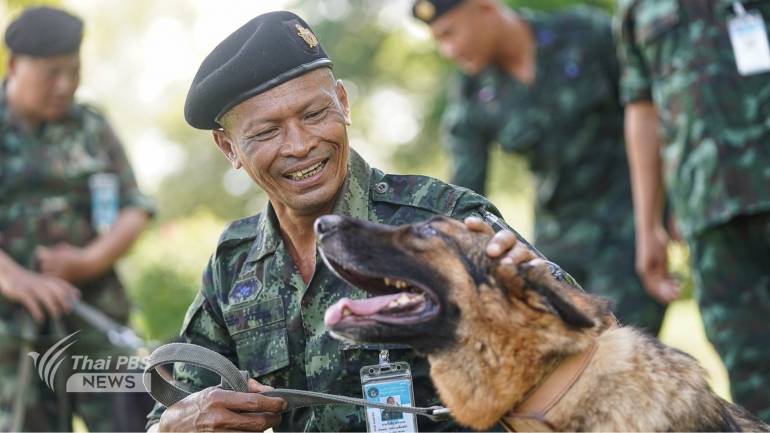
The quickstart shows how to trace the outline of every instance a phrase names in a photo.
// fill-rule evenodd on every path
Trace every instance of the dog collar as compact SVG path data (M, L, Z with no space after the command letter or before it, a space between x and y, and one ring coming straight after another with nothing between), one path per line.
M594 340L589 348L578 354L571 355L564 359L548 377L523 401L505 415L501 421L506 428L511 431L555 431L554 427L548 420L548 413L566 394L583 373L596 351L597 345Z

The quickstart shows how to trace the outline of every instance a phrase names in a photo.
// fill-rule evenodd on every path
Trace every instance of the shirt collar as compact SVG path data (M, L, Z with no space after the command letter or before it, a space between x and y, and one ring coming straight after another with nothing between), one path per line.
M364 159L354 150L350 149L347 175L332 211L333 214L347 216L358 219L367 219L369 212L369 197L371 174L371 169ZM269 200L256 227L256 236L245 262L257 261L276 250L281 239L281 233L276 214Z

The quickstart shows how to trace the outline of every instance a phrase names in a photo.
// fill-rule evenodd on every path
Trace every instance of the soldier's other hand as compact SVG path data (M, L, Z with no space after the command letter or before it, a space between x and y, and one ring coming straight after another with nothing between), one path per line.
M512 251L518 242L516 235L509 230L502 230L496 233L494 232L493 228L482 219L477 217L466 217L464 222L468 228L472 231L488 234L493 236L486 245L486 252L490 257L495 258Z
M63 243L50 247L39 246L36 251L36 255L40 265L41 272L47 275L54 276L73 283L76 283L92 279L105 271L96 256L95 258L86 248L77 247Z
M73 301L80 296L79 291L67 282L59 278L39 274L28 270L20 266L14 266L0 276L0 293L6 298L24 306L37 323L44 322L46 315L56 318L71 310Z
M287 402L280 398L263 396L259 393L272 389L259 383L253 379L249 379L249 393L244 393L225 390L218 387L211 387L190 395L167 409L160 418L159 431L224 431L231 430L260 432L276 426L281 423L281 413L287 406Z
M665 229L661 226L648 232L637 235L636 252L636 269L649 295L664 305L676 300L680 294L680 287L668 271L667 247L669 239Z

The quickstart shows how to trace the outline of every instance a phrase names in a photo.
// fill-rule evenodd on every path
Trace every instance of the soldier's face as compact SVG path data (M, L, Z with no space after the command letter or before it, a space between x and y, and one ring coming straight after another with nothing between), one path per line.
M329 69L321 68L284 83L277 87L244 101L226 113L222 121L225 131L214 131L214 139L236 169L243 167L252 178L268 195L277 212L286 209L301 215L314 215L331 210L334 200L346 177L349 152L347 127L350 123L349 106L346 90L340 81L335 82Z
M80 79L80 60L78 54L46 57L45 58L20 55L13 55L10 60L8 73L9 83L9 92L13 93L13 110L22 115L36 121L50 121L58 119L65 115L71 107Z
M440 17L430 25L431 31L438 44L442 55L454 61L466 74L474 75L482 71L492 61L495 45L494 33L491 27L493 10L488 3L468 0Z

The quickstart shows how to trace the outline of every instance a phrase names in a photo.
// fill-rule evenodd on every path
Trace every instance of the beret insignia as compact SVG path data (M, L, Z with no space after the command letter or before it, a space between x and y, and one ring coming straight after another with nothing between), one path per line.
M294 24L298 32L297 35L301 37L308 45L311 48L315 48L318 44L318 40L314 34L308 28L304 27L299 24Z
M428 22L433 18L436 12L435 6L427 0L420 0L416 5L414 10L417 17L422 20Z

